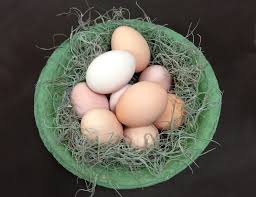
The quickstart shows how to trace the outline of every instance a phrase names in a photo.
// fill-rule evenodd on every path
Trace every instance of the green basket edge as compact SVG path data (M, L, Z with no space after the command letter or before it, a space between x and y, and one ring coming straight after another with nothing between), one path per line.
M189 159L184 159L183 162L175 162L175 164L168 164L167 166L158 177L153 177L152 175L148 174L138 179L138 177L132 179L123 177L121 172L112 172L106 175L104 173L104 169L97 169L95 173L95 171L88 173L82 169L79 170L79 166L75 160L71 156L67 150L61 145L57 145L47 132L43 128L40 118L41 111L39 106L43 103L38 102L43 95L41 94L40 89L40 85L36 87L34 101L34 111L36 123L39 131L40 136L45 145L48 150L61 165L69 171L81 178L87 180L94 175L98 176L101 174L97 180L97 184L105 187L119 189L127 189L140 188L149 186L165 181L169 179L183 170L190 164L193 162ZM211 122L203 121L200 125L200 129L203 128L205 132L199 137L203 137L205 139L212 139L216 129L218 120L220 115L221 104L220 102L218 106L208 111L203 115L207 116L209 120L216 120ZM216 77L212 68L208 62L201 53L202 59L200 60L208 65L205 69L205 74L212 87L216 87L213 91L209 96L209 100L221 100L221 95ZM55 65L52 60L56 57L65 52L68 43L69 42L65 41L56 49L47 62L40 75L39 80L43 80L46 76L50 76L53 72L53 68ZM194 146L195 150L193 154L192 160L196 159L206 147L210 142L207 140L199 143ZM178 39L184 39L184 37L166 27L161 26L157 25L160 28L164 29L165 33L175 37ZM156 25L152 23L136 20L127 20L127 24L132 23L130 24L136 23L139 25ZM111 181L110 178L114 178L115 181ZM193 45L190 41L185 41L187 42ZM98 24L97 26L101 26L103 24Z

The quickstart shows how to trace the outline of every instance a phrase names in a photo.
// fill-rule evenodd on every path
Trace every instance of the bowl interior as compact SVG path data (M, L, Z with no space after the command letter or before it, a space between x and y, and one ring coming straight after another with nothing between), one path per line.
M66 148L62 145L56 142L56 136L53 129L54 123L53 119L54 113L54 108L52 98L52 93L46 87L44 82L55 79L56 77L61 75L63 71L61 65L65 65L71 56L69 49L69 44L68 40L60 45L54 52L49 59L46 65L40 75L36 88L34 100L34 110L36 123L39 131L40 136L46 147L60 164L75 175L85 180L94 181L99 185L111 188L122 189L140 188L156 184L169 179L184 169L202 153L214 135L220 114L221 104L220 105L221 96L217 80L213 71L210 65L202 53L200 52L200 56L197 61L203 65L206 65L200 81L200 91L204 92L210 89L212 93L208 95L208 102L217 103L215 106L208 110L201 113L198 122L198 142L191 145L192 156L191 159L183 157L178 160L167 163L161 173L157 176L151 175L146 169L133 173L125 169L119 170L112 170L98 167L94 167L92 171L90 166L82 166L77 163ZM162 29L168 37L173 38L179 41L186 42L190 45L195 46L189 41L184 39L184 37L177 33L165 27L142 21L136 20L126 20L125 23L136 28L146 28L150 26L155 26ZM96 28L100 30L104 24L111 27L112 23L110 23L96 25L90 28ZM60 93L64 90L58 89Z

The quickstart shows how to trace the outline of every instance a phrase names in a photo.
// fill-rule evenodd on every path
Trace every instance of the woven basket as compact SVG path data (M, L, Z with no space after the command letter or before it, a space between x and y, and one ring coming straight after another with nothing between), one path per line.
M89 166L81 167L71 155L71 154L64 146L57 143L56 140L56 136L51 126L54 126L53 116L46 116L45 114L54 114L54 112L51 98L51 92L47 91L42 82L54 79L62 73L62 68L57 62L65 65L71 55L69 49L69 42L65 41L56 49L49 59L46 65L43 69L41 73L36 87L34 101L34 110L35 118L41 139L48 150L62 166L75 175L83 179L91 181L91 177L97 177L96 182L99 185L106 187L118 189L127 189L140 188L153 185L167 180L183 170L193 162L188 158L182 158L178 161L169 162L162 171L159 176L153 176L146 169L139 172L140 176L136 176L125 169L119 171L107 170L104 168L96 167L89 171ZM198 139L203 139L191 145L192 156L192 160L195 160L204 150L215 133L221 109L221 102L217 102L216 106L208 110L201 113L198 122ZM211 94L208 95L209 102L221 101L221 96L217 80L211 66L200 51L200 57L197 61L206 66L202 75L199 89L204 92L211 89ZM137 20L126 20L125 23L134 27L145 28L152 26L156 26L164 31L167 37L169 37L181 42L185 42L189 45L194 45L179 34L165 27ZM112 26L111 22L104 23L93 26L90 28L96 28L98 32L103 30L101 27L105 25Z

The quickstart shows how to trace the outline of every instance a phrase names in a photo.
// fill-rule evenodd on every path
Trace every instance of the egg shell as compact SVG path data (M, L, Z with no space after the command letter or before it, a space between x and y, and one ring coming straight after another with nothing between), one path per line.
M147 67L141 74L139 80L140 81L149 81L157 83L162 86L162 87L168 91L171 85L171 76L167 69L164 67L160 65L154 65Z
M114 30L111 40L111 46L112 50L124 50L128 51L134 55L136 60L136 72L140 72L145 69L148 65L150 60L150 50L147 42L145 39L139 32L132 28L127 26L120 26Z
M159 85L155 83L146 81L142 81L135 84L128 88L120 98L117 104L116 109L116 115L119 121L125 125L129 127L136 127L147 126L153 123L164 111L166 107L167 103L167 94L166 90Z
M70 96L71 102L74 110L81 119L85 113L90 110L96 108L100 108L109 109L109 105L107 97L104 95L98 94L90 90L87 86L85 82L80 82L73 87Z
M132 85L128 84L119 90L115 92L110 95L110 100L109 102L110 106L110 110L114 112L116 107L117 102L118 104L119 99L124 92Z
M83 116L83 117L81 121L81 132L89 138L87 139L94 140L92 141L98 140L98 142L102 144L105 143L115 143L123 137L123 128L121 124L117 119L115 115L110 111L105 109L93 109L89 111Z
M160 136L159 135L157 128L153 125L149 125L151 126L141 127L129 128L125 128L124 133L124 138L126 142L127 143L132 147L137 148L144 149L154 144L156 139Z
M180 98L174 94L168 94L168 102L165 110L163 114L155 121L154 125L159 129L175 129L181 126L183 123L184 116L185 112L184 105L184 101Z
M86 80L88 87L92 90L97 93L103 94L107 94L112 93L118 90L128 83L132 77L135 71L135 60L134 56L130 53L126 51L114 50L115 51L110 51L102 54L94 59L89 66L86 73Z

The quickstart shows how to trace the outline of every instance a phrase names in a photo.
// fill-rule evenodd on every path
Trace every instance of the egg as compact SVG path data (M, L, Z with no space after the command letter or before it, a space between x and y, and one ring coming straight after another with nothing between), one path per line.
M132 85L128 84L119 90L115 92L110 95L110 101L109 99L110 109L111 111L115 111L116 105L119 100L119 99L124 92Z
M165 110L161 116L155 121L154 125L159 129L175 129L179 127L183 124L183 120L185 112L184 105L184 101L180 98L174 94L168 94L168 102Z
M88 111L83 117L81 121L81 130L82 134L86 136L88 139L93 140L93 141L98 140L98 142L102 144L107 143L115 143L123 137L123 128L121 124L117 119L115 115L110 111L105 109L93 109L89 111Z
M135 84L128 88L123 94L120 98L116 106L116 115L119 121L125 125L129 127L136 127L147 126L154 122L164 111L166 107L167 103L167 94L166 90L159 85L155 83L146 81L142 81Z
M132 28L127 26L120 26L114 30L111 40L111 46L112 50L124 50L128 51L134 55L136 60L136 72L140 72L144 70L148 65L150 60L150 51L149 46L146 40L145 39L139 32Z
M132 77L135 71L135 60L134 56L130 53L126 51L116 50L106 52L97 57L92 61L87 70L86 75L86 81L89 88L95 92L101 94L109 94L114 92L118 90L128 83Z
M80 118L88 111L95 108L100 108L109 109L109 105L107 97L104 95L98 94L90 90L87 86L85 82L81 82L77 84L73 87L73 88L70 95L71 105L72 103L73 108L76 113Z
M126 128L124 131L124 138L126 142L127 143L132 147L142 149L144 149L154 144L159 135L157 128L153 125L149 125L151 126L140 127L132 128Z
M171 76L167 69L164 67L160 65L154 65L147 67L141 74L139 80L140 81L149 81L157 83L162 86L162 87L168 91L171 85Z

